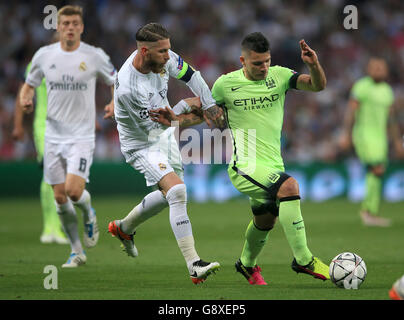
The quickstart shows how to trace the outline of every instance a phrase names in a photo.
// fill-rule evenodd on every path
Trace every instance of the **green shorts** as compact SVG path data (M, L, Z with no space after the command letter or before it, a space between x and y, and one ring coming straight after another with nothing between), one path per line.
M388 150L387 141L376 141L368 139L361 139L359 142L358 139L354 139L353 144L357 155L360 161L364 164L368 166L372 166L381 164L386 165L388 157Z
M232 183L238 191L248 196L250 201L251 208L254 215L264 214L270 212L277 217L279 213L279 202L276 196L280 187L284 181L291 177L283 171L279 169L267 166L257 164L254 172L248 174L238 167L230 163L228 170L229 177Z

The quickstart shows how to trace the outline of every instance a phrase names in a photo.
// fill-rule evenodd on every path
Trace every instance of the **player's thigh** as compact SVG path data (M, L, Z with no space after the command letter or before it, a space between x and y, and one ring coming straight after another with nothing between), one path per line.
M278 169L271 167L257 164L255 170L249 174L247 174L241 169L230 166L228 170L229 176L231 181L237 190L253 199L266 199L276 201L276 197L279 189L281 186L290 176Z
M153 186L158 185L161 180L168 175L167 181L171 181L170 177L176 176L179 177L175 172L168 159L166 154L157 150L150 150L149 148L140 150L133 154L133 159L129 162L132 167L139 172L144 175L146 182L146 186Z
M82 178L84 181L89 182L89 177L91 165L92 165L95 144L92 140L91 142L81 142L70 144L66 146L64 156L66 157L67 167L67 174L74 175Z
M360 140L360 142L357 138L354 142L354 148L357 155L360 161L365 164L373 166L381 164L385 164L387 162L388 150L387 142L383 141L379 141L364 139Z
M129 162L133 168L143 174L145 178L147 186L159 185L163 178L165 178L160 187L165 189L173 184L183 183L183 172L182 161L179 149L174 137L174 135L165 138L161 142L133 153L132 158Z
M277 193L277 199L280 199L288 197L299 196L299 187L298 182L292 177L290 177L287 179L281 184Z
M51 185L56 185L61 184L65 182L66 172L66 160L63 155L63 150L64 146L60 144L45 142L44 151L43 161L44 169L44 181Z

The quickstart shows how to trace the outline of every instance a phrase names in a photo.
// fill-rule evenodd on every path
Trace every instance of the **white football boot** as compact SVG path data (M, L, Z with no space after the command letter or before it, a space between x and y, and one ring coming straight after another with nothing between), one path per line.
M78 254L76 253L71 253L66 263L62 265L62 268L75 268L77 267L85 264L87 259L85 254L83 253Z
M189 267L189 271L191 279L194 284L198 284L205 281L208 276L213 273L215 273L219 270L220 266L221 265L217 262L206 262L202 260L199 260L195 262Z

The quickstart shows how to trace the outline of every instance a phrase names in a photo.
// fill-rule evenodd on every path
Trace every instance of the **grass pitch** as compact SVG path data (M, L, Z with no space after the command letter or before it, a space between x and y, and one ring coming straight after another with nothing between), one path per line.
M291 270L292 255L279 222L271 232L269 240L258 261L269 286L252 286L239 274L235 273L234 264L241 252L245 229L252 216L246 199L223 203L189 204L189 211L198 253L204 259L209 261L218 260L221 264L221 270L201 285L195 286L189 278L185 264L170 227L167 209L141 226L135 238L140 257L131 258L121 251L120 242L107 233L108 222L125 216L139 200L126 197L94 197L93 204L97 211L99 227L101 231L99 243L95 248L87 249L87 265L74 269L62 269L61 265L67 260L70 250L68 245L40 244L39 239L42 226L39 198L0 199L0 288L0 299L6 300L55 299L75 299L188 300L203 300L207 299L222 300L307 300L371 300L388 299L388 291L394 281L404 273L403 233L404 227L404 216L403 203L382 204L383 216L393 219L393 226L389 228L371 228L362 226L357 212L359 206L342 200L319 203L302 202L302 209L309 247L313 253L327 263L339 253L346 251L355 252L365 260L368 271L367 278L359 290L348 290L337 288L329 281L324 282L302 274L298 275ZM58 290L48 290L44 288L44 268L48 265L56 265L58 272ZM79 214L80 227L82 232L82 221Z

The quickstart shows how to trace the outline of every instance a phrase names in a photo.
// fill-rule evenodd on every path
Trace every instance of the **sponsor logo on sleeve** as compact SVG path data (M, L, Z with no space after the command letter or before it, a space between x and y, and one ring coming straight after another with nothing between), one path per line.
M158 165L161 171L162 170L163 171L167 169L167 168L166 164L160 163Z
M178 59L178 63L177 68L178 70L182 70L184 61L183 60L179 55Z

